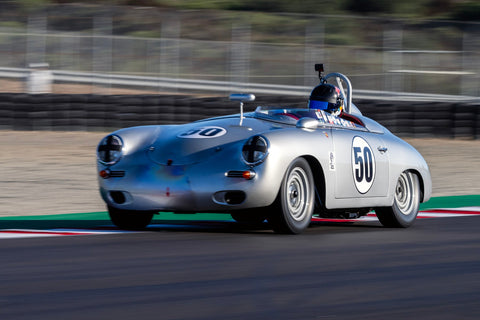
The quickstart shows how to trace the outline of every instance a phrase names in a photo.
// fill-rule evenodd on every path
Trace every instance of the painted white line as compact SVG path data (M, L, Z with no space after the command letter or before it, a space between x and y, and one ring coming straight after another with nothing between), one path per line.
M417 217L418 219L425 218L442 218L455 217L468 216L472 216L472 214L468 214L452 213L437 213L423 212L423 213L418 215Z
M45 237L54 237L58 235L49 234L33 233L24 234L12 233L6 232L2 230L1 232L0 230L0 239L4 239L21 238L26 238Z
M480 206L473 206L471 207L463 207L455 209L451 209L453 210L468 211L474 211L478 212L479 215L480 213ZM443 210L447 210L449 209L445 209Z

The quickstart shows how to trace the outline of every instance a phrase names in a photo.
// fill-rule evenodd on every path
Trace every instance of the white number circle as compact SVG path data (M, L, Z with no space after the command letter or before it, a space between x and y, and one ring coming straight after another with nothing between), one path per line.
M375 178L375 174L376 168L374 154L370 146L363 138L357 136L353 138L352 147L352 161L353 179L356 187L359 193L364 194L368 192L373 184Z
M182 133L178 135L178 137L185 138L214 138L222 136L228 132L224 128L216 126L206 126L204 127L198 127Z

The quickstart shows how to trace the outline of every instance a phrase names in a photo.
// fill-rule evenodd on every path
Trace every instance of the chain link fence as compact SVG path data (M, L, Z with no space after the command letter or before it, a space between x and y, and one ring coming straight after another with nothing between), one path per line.
M313 68L314 63L324 62L327 72L342 72L352 79L353 89L457 95L478 97L480 82L480 23L441 21L411 21L345 16L320 16L316 15L270 14L255 12L209 11L176 11L154 8L88 6L84 5L58 5L20 13L10 10L5 3L0 11L0 69L0 92L20 92L28 90L26 85L12 87L7 84L23 79L11 75L8 70L29 68L32 64L47 63L50 70L80 72L107 75L145 76L171 79L172 84L183 79L228 82L232 89L245 90L254 83L310 87L319 82ZM98 94L114 94L117 88L106 81L99 83L93 80L86 90ZM159 81L158 87L147 88L154 93L167 91ZM62 92L75 93L79 88L69 83L69 88L63 87ZM63 83L54 79L53 92L57 92ZM167 92L177 91L173 85ZM222 94L225 92L209 92L209 94Z

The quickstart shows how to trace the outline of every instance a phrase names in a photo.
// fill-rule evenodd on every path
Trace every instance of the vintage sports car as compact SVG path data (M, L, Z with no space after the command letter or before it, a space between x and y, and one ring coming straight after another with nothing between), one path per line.
M240 101L240 113L178 125L141 126L118 130L102 139L97 147L99 188L112 222L120 228L131 229L143 228L149 224L154 214L161 212L190 213L229 213L239 223L261 223L266 220L273 230L280 233L301 233L309 226L312 216L343 218L358 218L374 209L382 225L389 227L408 227L414 222L421 202L427 201L431 195L431 176L426 162L414 148L394 135L378 123L363 115L352 102L352 88L348 78L338 72L322 76L323 65L316 65L321 84L312 91L309 107L301 108L260 106L253 112L243 113L243 103L254 100L253 94L232 94L231 100ZM315 100L317 92L320 97L326 87L339 103L329 103ZM327 104L337 109L324 108ZM329 80L337 85L327 84Z

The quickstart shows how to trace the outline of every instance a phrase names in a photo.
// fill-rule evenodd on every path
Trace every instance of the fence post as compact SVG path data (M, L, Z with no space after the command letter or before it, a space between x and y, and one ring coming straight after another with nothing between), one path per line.
M317 63L328 63L325 61L324 42L324 22L317 22L307 25L305 33L305 49L304 68L303 72L304 76L303 85L306 86L312 87L318 84L317 75L314 69L314 65Z
M167 18L162 22L161 31L160 56L160 73L161 77L167 77L177 79L179 78L180 47L181 23L178 14L174 14L173 16ZM176 92L177 88L171 89Z
M102 10L94 17L93 22L92 61L92 68L94 73L100 73L104 75L110 74L112 70L112 46L113 42L112 35L112 19L111 12L107 6L104 10ZM102 94L109 94L111 86L110 79L107 79L103 84L92 88L93 93Z
M402 43L403 33L401 24L397 23L391 23L389 29L384 30L383 49L384 53L383 70L385 77L384 90L389 91L403 92L403 74L400 72L391 73L392 70L401 71L403 68Z
M251 43L251 26L246 24L235 24L232 28L232 32L230 62L230 73L231 91L243 91L248 89L250 69Z
M464 73L461 79L461 94L468 96L479 96L479 91L478 86L480 85L479 80L480 64L478 61L478 53L480 49L479 37L480 37L477 26L472 25L468 28L466 28L463 34L462 51L462 66Z
M27 42L26 46L27 50L27 54L26 65L34 63L45 63L46 41L47 19L45 12L40 12L36 13L32 13L28 16L27 37Z

